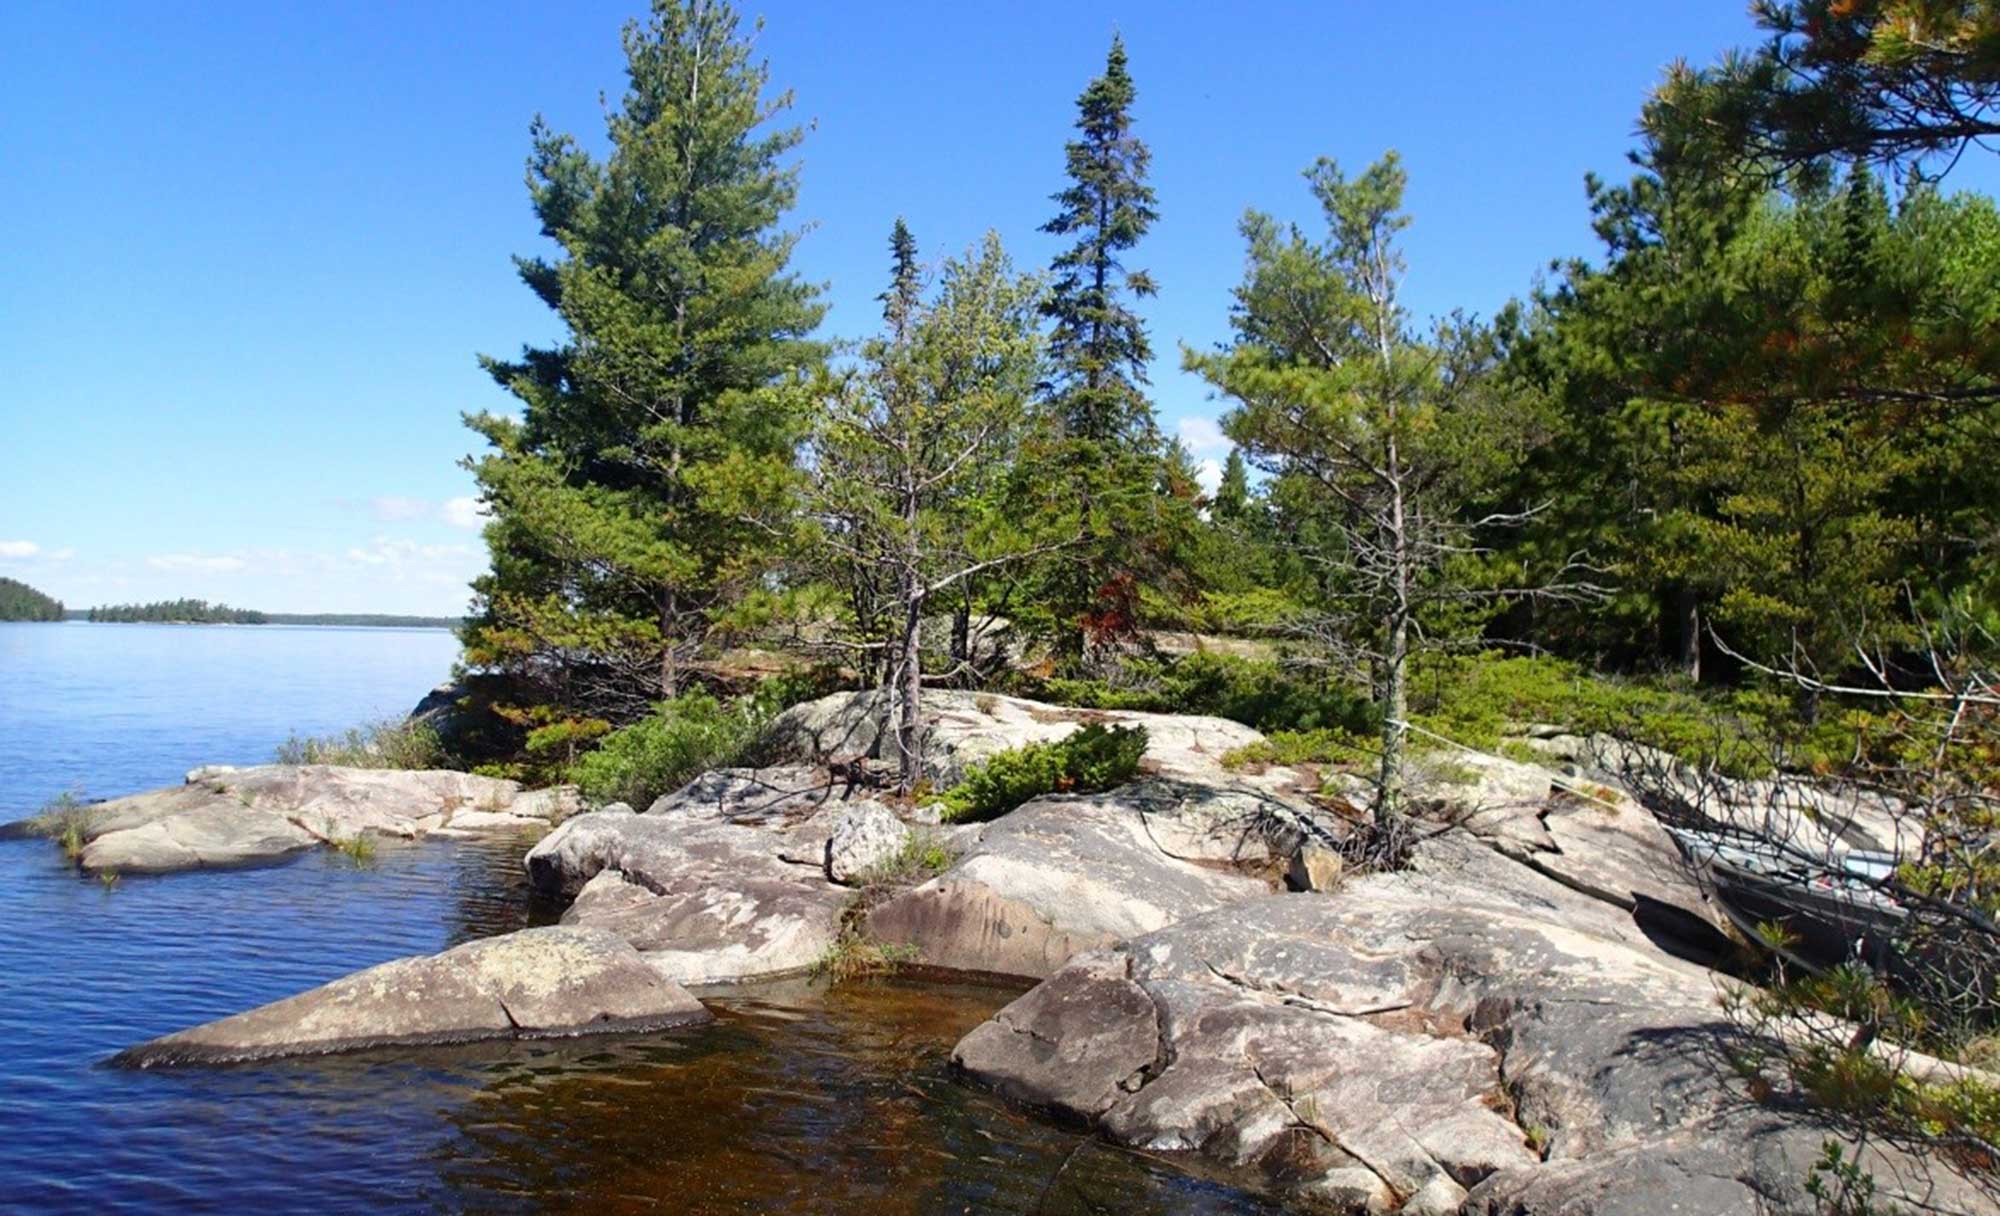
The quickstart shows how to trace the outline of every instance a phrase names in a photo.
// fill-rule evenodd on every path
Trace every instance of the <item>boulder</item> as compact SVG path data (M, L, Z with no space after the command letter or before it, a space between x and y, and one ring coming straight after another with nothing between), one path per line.
M837 883L854 885L898 856L910 838L910 829L886 807L870 799L845 804L829 813L831 818L825 850L825 865L828 878Z
M1298 1200L1346 1212L1457 1212L1523 1216L1810 1211L1802 1186L1831 1129L1803 1115L1759 1107L1738 1090L1717 1054L1734 1033L1718 1007L1719 976L1660 949L1627 908L1524 864L1469 833L1455 831L1423 842L1411 871L1350 877L1338 894L1271 895L1239 903L1079 956L961 1040L953 1055L960 1067L1014 1099L1059 1110L1136 1149L1196 1152ZM1861 1157L1886 1190L1927 1176L1926 1210L1987 1211L1961 1182L1930 1175L1897 1148L1875 1143Z
M436 833L449 835L544 828L576 808L573 790L523 791L517 783L457 772L367 769L317 765L270 765L243 768L207 767L192 771L186 783L92 805L83 814L85 845L78 861L86 870L146 873L266 864L313 847L366 835L412 839Z
M872 936L886 943L911 945L927 966L1029 977L1048 976L1075 954L1168 925L1189 916L1264 895L1272 885L1246 868L1268 858L1263 819L1277 803L1255 790L1156 779L1095 795L1041 797L984 826L950 870L871 909L866 923Z
M1149 740L1144 759L1148 770L1165 776L1207 781L1234 780L1220 765L1223 755L1264 738L1254 729L1224 718L1065 708L1016 698L956 690L934 690L924 693L925 736L922 755L927 773L939 786L955 783L968 768L1001 751L1033 743L1060 740L1090 722L1147 727ZM789 708L772 724L762 742L768 757L811 763L877 753L887 702L878 691L842 692Z
M804 971L825 955L838 937L840 917L852 893L829 879L825 867L832 817L849 806L848 794L823 772L805 768L712 771L640 813L609 809L575 816L538 843L526 858L531 884L548 895L573 898L562 923L609 930L631 944L662 974L682 984L732 983Z
M612 934L586 928L534 928L470 943L436 954L384 963L281 1001L147 1042L121 1053L113 1062L129 1066L218 1063L350 1051L376 1047L662 1029L708 1019L701 1004L644 962L636 951Z

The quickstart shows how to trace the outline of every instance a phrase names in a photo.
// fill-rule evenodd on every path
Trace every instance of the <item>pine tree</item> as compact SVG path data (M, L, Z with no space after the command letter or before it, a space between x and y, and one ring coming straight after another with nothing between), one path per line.
M1318 242L1253 210L1243 221L1249 260L1233 313L1235 341L1216 353L1187 352L1184 363L1237 403L1221 422L1226 434L1298 501L1297 511L1328 526L1317 538L1299 534L1328 581L1312 617L1291 622L1340 657L1366 664L1373 675L1383 724L1375 817L1385 828L1395 823L1404 805L1409 665L1417 651L1441 641L1433 625L1462 615L1468 607L1585 590L1561 585L1506 586L1482 568L1479 530L1515 522L1467 510L1513 464L1524 441L1515 398L1494 376L1494 348L1487 333L1454 318L1429 335L1418 335L1398 299L1404 266L1396 236L1410 221L1401 208L1406 176L1393 152L1352 180L1324 158L1306 175L1328 223L1328 239Z
M877 596L878 641L886 654L884 708L894 707L891 737L904 793L921 778L922 625L925 615L972 580L1063 547L1074 537L1074 504L1059 503L1055 485L1041 478L1042 510L1023 511L999 491L1044 420L1031 406L1043 346L1033 318L1039 283L1015 272L996 237L943 266L934 295L925 298L907 230L899 223L892 241L894 276L885 297L886 333L862 346L860 366L842 377L813 435L814 475L808 513L816 530L808 547L847 568Z
M766 98L767 76L730 6L710 0L655 0L650 18L623 31L629 87L608 120L609 156L601 161L536 120L527 180L543 234L561 248L556 260L518 259L522 280L561 317L568 334L560 344L484 364L523 404L520 422L485 414L468 419L494 449L471 465L494 515L487 531L493 571L475 584L479 609L466 634L468 661L528 679L549 706L528 720L573 745L579 717L619 716L683 689L686 669L735 602L755 586L774 558L768 534L744 522L790 486L794 450L804 431L806 393L791 389L824 355L808 337L823 315L818 291L786 269L796 238L778 226L796 196L796 169L783 163L801 133L769 123L790 105L789 95Z
M1125 268L1120 257L1138 244L1156 218L1154 193L1145 180L1151 152L1132 134L1130 110L1136 96L1122 39L1114 37L1103 72L1078 98L1077 138L1066 146L1069 186L1052 197L1060 209L1042 231L1077 238L1053 263L1054 276L1043 312L1054 323L1048 346L1054 369L1050 387L1070 435L1103 443L1144 442L1155 425L1145 390L1151 349L1143 323L1124 297L1146 298L1156 293L1152 279L1143 271Z

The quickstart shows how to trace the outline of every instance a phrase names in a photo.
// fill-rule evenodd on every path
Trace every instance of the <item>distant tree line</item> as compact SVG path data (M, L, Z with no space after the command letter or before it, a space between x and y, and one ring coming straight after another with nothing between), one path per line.
M67 619L103 622L211 623L403 628L456 628L463 624L463 618L404 614L364 613L274 613L234 609L197 600L177 600L141 605L112 606L62 611L61 615Z
M198 599L179 599L142 604L101 606L90 609L86 619L93 622L110 623L248 624L265 624L269 619L266 614L252 610L232 608L226 605Z
M26 584L10 578L0 577L0 621L60 621L65 613L63 604Z

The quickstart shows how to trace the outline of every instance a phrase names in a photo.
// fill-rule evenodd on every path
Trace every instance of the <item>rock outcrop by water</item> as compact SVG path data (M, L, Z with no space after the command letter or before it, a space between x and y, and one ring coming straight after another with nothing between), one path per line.
M574 897L563 923L609 930L635 946L662 974L687 985L735 982L803 971L825 954L838 935L838 920L852 893L828 878L824 862L832 817L845 806L845 792L821 770L802 767L713 771L640 813L612 808L577 816L538 843L526 858L530 879L545 894Z
M1062 737L1093 720L1147 726L1146 781L1102 795L1037 799L991 824L934 830L961 856L944 874L874 908L867 928L884 943L912 945L926 966L1044 977L1075 953L1272 890L1271 879L1248 872L1272 865L1271 841L1320 812L1284 801L1223 769L1222 755L1262 737L1252 729L1221 719L1148 714L1087 714L1015 699L945 692L936 696L925 747L938 772L952 772L1003 749ZM872 795L823 766L869 750L874 697L844 693L796 707L779 720L764 751L791 764L709 773L639 814L609 810L577 816L537 845L527 859L531 880L546 893L574 898L564 922L602 927L624 936L669 977L688 984L740 982L808 968L834 945L853 896L846 886L902 845L892 817Z
M1490 808L1469 829L1450 829L1424 842L1410 871L1347 879L1337 892L1266 896L1213 911L1078 957L961 1041L954 1058L971 1074L1013 1098L1086 1120L1119 1144L1192 1152L1261 1176L1268 1187L1341 1212L1572 1216L1815 1211L1802 1188L1833 1129L1804 1112L1761 1107L1734 1082L1724 1054L1738 1043L1716 1000L1725 979L1687 957L1706 920L1701 892L1651 861L1659 828L1624 808L1545 801L1542 807ZM1985 1212L1990 1201L1953 1176L1878 1141L1859 1158L1887 1197L1919 1210Z
M284 1000L145 1043L121 1053L114 1062L129 1066L222 1063L383 1047L649 1030L696 1023L709 1017L698 1001L646 964L635 950L614 935L596 930L553 927L524 930L463 945L439 954L391 961Z
M545 827L577 809L573 792L562 789L526 791L518 783L457 772L385 770L316 765L271 765L241 768L214 766L194 770L183 785L145 792L83 808L78 814L84 843L78 861L87 870L135 874L267 864L314 847L370 836L406 839Z
M1268 894L1271 882L1248 868L1270 856L1260 818L1273 804L1251 791L1160 778L1098 794L1041 797L982 827L956 863L942 874L873 908L866 921L871 935L882 942L912 946L927 965L1038 978L1049 975L1075 954L1158 929L1197 914Z

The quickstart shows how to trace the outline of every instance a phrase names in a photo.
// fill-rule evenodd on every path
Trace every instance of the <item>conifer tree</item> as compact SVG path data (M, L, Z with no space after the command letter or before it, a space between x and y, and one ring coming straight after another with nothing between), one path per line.
M1122 39L1114 37L1103 74L1091 82L1078 100L1077 138L1066 146L1066 165L1071 184L1052 197L1060 209L1042 231L1076 239L1053 263L1054 277L1042 311L1054 323L1049 342L1053 370L1050 388L1070 435L1102 443L1145 442L1155 424L1145 390L1151 349L1143 323L1127 299L1153 296L1156 288L1146 272L1125 267L1121 257L1136 246L1156 218L1154 193L1145 180L1151 152L1132 132L1131 108L1136 96Z
M1404 803L1409 669L1413 654L1442 641L1426 626L1476 607L1589 590L1552 581L1511 587L1486 566L1481 534L1521 520L1476 511L1482 493L1517 462L1524 436L1516 397L1494 376L1494 347L1484 330L1453 317L1425 336L1415 331L1399 299L1404 264L1397 237L1410 221L1401 208L1406 176L1393 152L1352 179L1324 158L1306 175L1327 221L1328 238L1319 242L1256 211L1246 214L1247 269L1233 309L1234 342L1214 353L1186 352L1184 363L1236 403L1222 421L1224 432L1327 527L1311 545L1310 560L1326 572L1323 597L1311 617L1291 622L1338 655L1368 664L1383 722L1375 817L1384 828L1394 827Z
M517 259L523 281L559 316L567 332L557 344L484 365L523 405L520 421L484 414L468 420L493 449L471 465L494 516L487 530L493 571L476 582L477 613L466 634L468 662L526 677L553 707L529 723L572 741L582 721L634 712L650 698L674 698L711 631L763 574L774 556L768 534L745 522L787 488L808 395L791 389L824 355L808 337L824 313L817 290L786 269L796 238L779 227L796 194L796 169L784 163L800 131L770 124L790 105L789 94L767 97L767 76L729 5L711 0L656 0L649 18L623 31L629 86L608 119L609 155L601 160L536 120L527 181L543 235L558 245L557 257Z
M922 622L935 603L980 576L1061 548L1073 539L1074 510L1056 502L1055 484L1040 478L1041 509L1023 511L1020 491L1010 501L1001 490L1045 420L1032 407L1043 342L1033 321L1039 283L1016 273L996 237L942 267L935 292L925 296L908 231L899 223L892 239L893 279L885 298L886 333L862 346L860 366L841 378L813 434L813 483L809 491L810 546L868 581L880 597L890 741L904 793L915 787L921 772Z
M1114 37L1102 72L1078 97L1076 135L1066 146L1067 187L1053 196L1059 210L1042 230L1074 239L1054 260L1043 314L1051 324L1044 401L1062 429L1060 468L1088 509L1087 538L1080 549L1040 572L1033 610L1059 651L1073 659L1136 634L1142 590L1174 579L1177 565L1166 553L1183 544L1194 528L1193 502L1166 492L1174 477L1162 462L1160 437L1147 390L1151 345L1135 303L1156 293L1151 276L1125 261L1156 219L1154 192L1145 181L1151 154L1131 128L1135 92L1122 39Z

